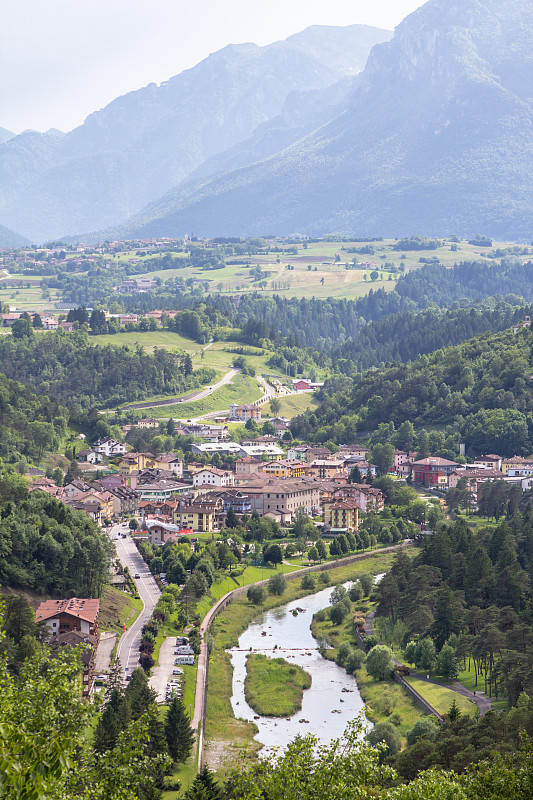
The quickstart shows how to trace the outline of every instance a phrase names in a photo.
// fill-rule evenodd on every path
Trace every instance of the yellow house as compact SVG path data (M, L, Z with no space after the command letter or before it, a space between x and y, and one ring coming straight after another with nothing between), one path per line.
M515 468L520 467L531 464L532 458L526 458L519 456L514 456L502 460L501 470L504 475L507 475L510 468Z
M328 502L327 500L323 505L324 523L326 528L341 529L346 529L350 531L357 531L358 527L358 517L359 507L355 501L351 499L345 499Z
M304 465L298 459L290 460L284 460L274 461L264 465L262 471L267 474L279 478L300 478L304 473Z
M192 529L196 532L212 532L214 528L215 511L213 505L196 504L186 505L188 506L178 504L178 507L174 510L173 517L173 522L183 528L188 528Z
M124 455L119 463L119 471L123 474L131 474L132 472L146 469L153 468L156 460L153 454L149 453L136 453L132 452Z

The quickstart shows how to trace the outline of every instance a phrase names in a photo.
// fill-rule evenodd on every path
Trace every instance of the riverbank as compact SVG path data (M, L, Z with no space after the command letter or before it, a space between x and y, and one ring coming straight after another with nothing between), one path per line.
M236 646L240 635L258 614L315 593L321 584L314 590L301 589L301 578L289 581L283 596L269 595L261 606L252 605L245 597L239 597L226 607L216 619L210 630L209 686L207 696L206 719L206 762L223 777L229 771L239 757L243 755L252 760L261 746L253 738L257 730L255 725L247 721L236 719L231 705L232 687L232 670L231 659L227 649ZM363 572L378 574L389 570L396 552L378 552L360 561L353 561L340 567L328 569L329 585L354 579Z
M424 715L402 687L392 681L377 681L369 676L363 666L356 671L354 679L365 703L368 719L375 724L381 722L393 722L404 740L408 730ZM311 630L316 641L322 645L322 653L325 658L335 661L341 644L348 644L355 650L358 645L351 613L340 625L335 625L328 619L319 622L314 618L311 624ZM356 614L365 612L368 606L368 601L362 601L354 606Z

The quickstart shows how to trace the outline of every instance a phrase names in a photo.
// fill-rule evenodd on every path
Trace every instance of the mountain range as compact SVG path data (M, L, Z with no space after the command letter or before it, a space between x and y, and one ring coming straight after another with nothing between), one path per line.
M164 232L170 235L193 230L197 235L309 234L333 232L363 235L405 236L415 233L473 235L481 232L497 238L530 241L533 229L533 0L431 0L404 20L390 41L374 46L362 75L356 77L351 91L331 120L280 152L258 162L203 181L176 187L121 229L121 236L142 236Z
M152 84L113 100L107 107L90 115L81 126L66 134L54 130L44 133L28 131L0 142L0 223L36 241L102 228L121 223L201 168L202 178L234 165L242 166L283 148L330 118L337 100L346 96L351 77L362 71L372 46L391 37L392 32L355 24L347 27L314 26L285 40L262 47L252 44L229 45L159 86ZM247 156L231 149L255 135ZM268 122L279 120L269 130ZM217 157L226 152L227 156L219 161Z
M447 235L471 236L480 233L499 239L532 240L533 232L533 0L429 0L391 32L356 25L343 28L317 26L263 48L252 44L230 45L160 86L152 85L118 98L71 133L22 134L0 144L0 223L33 240L76 235L83 240L161 236L227 236L343 233L364 236Z

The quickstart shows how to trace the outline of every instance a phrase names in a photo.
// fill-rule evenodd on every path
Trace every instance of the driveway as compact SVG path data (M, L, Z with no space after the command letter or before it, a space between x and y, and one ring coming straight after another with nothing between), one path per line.
M95 672L98 674L109 671L112 651L116 641L117 634L115 632L103 631L100 636L95 663Z

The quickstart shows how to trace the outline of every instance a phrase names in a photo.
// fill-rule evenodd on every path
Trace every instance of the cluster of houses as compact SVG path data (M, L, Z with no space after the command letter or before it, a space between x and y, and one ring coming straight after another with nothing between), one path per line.
M341 448L334 456L326 446L298 445L283 451L276 436L234 442L226 440L195 442L191 445L192 455L217 456L219 466L193 461L187 464L175 453L128 452L124 444L112 438L99 439L92 447L79 453L80 467L90 466L97 475L86 472L63 487L44 476L34 478L30 489L43 491L86 513L100 525L125 516L141 518L143 529L154 544L161 544L187 534L213 532L224 526L226 516L230 508L238 515L257 513L286 525L292 522L298 509L320 520L329 533L358 529L360 511L366 511L371 507L378 511L384 506L381 491L364 482L366 476L375 476L376 468L366 460L366 448L352 447ZM361 473L361 482L356 484L347 481L355 464Z
M52 656L62 647L68 645L80 648L83 667L82 678L82 688L83 696L88 697L93 693L95 682L95 665L100 636L99 631L99 623L100 601L96 599L69 598L69 599L54 599L42 601L36 610L36 623L45 630L45 637L48 641Z
M151 542L161 544L186 533L213 532L223 527L230 507L238 516L255 513L277 521L284 526L290 524L299 508L321 522L326 533L357 530L360 512L383 509L383 493L371 485L377 468L368 461L368 448L361 446L343 446L334 454L326 447L308 444L283 447L277 435L230 441L226 425L191 424L181 429L205 441L194 441L190 446L191 455L203 458L185 464L176 453L127 452L126 444L111 438L100 439L77 455L84 475L61 487L45 476L35 478L30 489L43 491L88 514L99 524L126 516L139 517ZM485 481L501 480L518 484L524 491L533 487L533 461L516 456L506 459L494 454L485 455L464 464L433 456L420 459L415 455L396 449L391 473L410 479L414 485L444 491L456 487L462 478L476 497ZM146 418L138 423L142 428L160 423Z
M520 486L523 492L533 488L533 458L517 456L505 458L496 454L488 454L477 457L470 463L461 464L442 458L432 456L418 460L407 458L402 467L404 474L410 474L413 484L444 491L455 488L463 478L466 482L466 486L477 502L483 484L499 480Z

